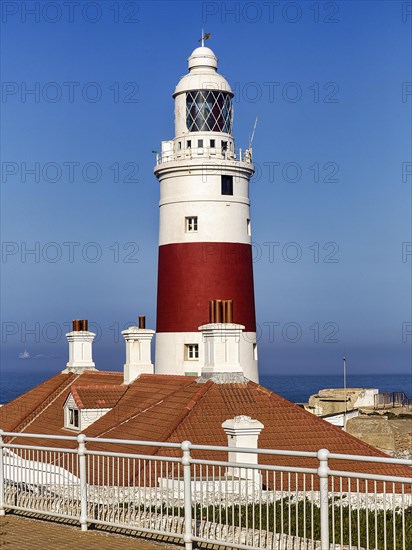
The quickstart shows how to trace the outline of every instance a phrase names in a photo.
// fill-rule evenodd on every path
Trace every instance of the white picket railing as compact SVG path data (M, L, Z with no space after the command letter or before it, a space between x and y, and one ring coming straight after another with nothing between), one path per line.
M241 162L249 164L252 164L252 149L247 149L235 148L234 150L228 149L223 149L207 147L200 147L196 148L187 148L176 151L172 150L160 153L156 153L156 166L169 162L187 160L189 161L202 159L203 160L224 160Z
M18 510L78 520L83 530L90 524L108 525L180 538L184 541L186 550L192 549L196 541L236 548L253 549L269 548L301 550L352 549L412 549L412 477L375 475L362 473L362 465L366 462L385 463L389 465L412 466L412 461L391 458L335 454L324 449L314 452L236 448L236 452L244 457L244 462L229 462L226 454L234 448L196 445L186 441L181 444L143 441L90 438L82 434L75 437L20 433L0 432L0 516L7 510ZM359 468L357 472L330 469L329 460L356 463ZM292 457L298 466L282 465L281 457ZM276 465L258 463L271 456L276 458ZM30 438L30 444L17 444L14 438ZM119 452L126 445L136 452ZM62 441L70 443L71 448L60 446ZM105 450L96 450L96 444L104 445ZM42 445L33 445L33 441L42 439ZM44 440L50 440L50 446L43 446Z

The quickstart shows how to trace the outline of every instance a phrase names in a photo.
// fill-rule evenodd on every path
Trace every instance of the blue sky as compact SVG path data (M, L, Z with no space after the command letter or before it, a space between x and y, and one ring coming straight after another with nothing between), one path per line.
M339 373L343 352L348 355L348 364L354 373L410 372L411 322L411 196L411 176L401 174L410 167L411 131L411 20L405 2L100 2L75 4L49 2L2 2L2 128L1 234L3 243L1 268L2 370L42 367L54 372L63 368L68 353L64 333L72 318L88 318L99 334L93 351L98 368L119 370L124 362L124 347L118 331L144 313L151 328L155 323L158 219L158 184L153 174L154 154L162 140L173 138L173 103L171 95L179 78L187 71L187 58L198 43L202 28L213 35L208 44L219 57L219 68L236 91L234 131L237 147L245 147L256 116L260 118L253 145L257 171L251 189L256 304L260 338L259 365L264 374ZM17 357L26 348L33 359L22 361ZM23 11L29 8L40 10L34 15Z

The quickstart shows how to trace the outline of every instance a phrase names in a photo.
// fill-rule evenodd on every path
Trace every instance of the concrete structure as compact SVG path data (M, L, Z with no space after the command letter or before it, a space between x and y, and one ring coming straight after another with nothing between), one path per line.
M258 379L250 217L249 182L254 172L251 149L236 152L232 128L232 91L226 79L217 72L217 59L212 50L203 46L195 49L189 59L189 73L180 80L173 95L175 102L175 138L163 142L154 172L160 183L159 261L156 342L156 374L200 375L205 362L205 342L198 328L208 322L208 303L212 300L233 300L234 316L230 322L245 326L240 349L240 360L245 376L254 381Z
M69 345L69 360L64 371L62 372L72 372L80 374L86 370L91 370L95 369L95 364L92 357L92 343L95 337L94 333L88 331L88 320L73 320L72 325L72 332L67 333L66 335Z
M412 458L412 415L405 414L400 419L397 414L389 417L384 414L364 414L355 418L347 420L346 431L350 434L371 445L387 453L397 456L408 458Z
M345 413L346 412L333 413L321 416L322 419L336 426L341 428L345 428L347 421L358 416L360 414L358 409L353 409Z
M344 412L363 407L374 407L374 396L379 393L379 389L351 388L334 388L332 389L322 389L316 394L310 396L308 404L305 405L305 409L318 416L322 416Z
M122 332L126 345L126 361L124 367L124 383L129 384L142 374L152 374L154 371L154 366L151 360L151 342L155 332L154 330L146 329L145 324L145 317L141 316L139 319L139 326L130 327Z

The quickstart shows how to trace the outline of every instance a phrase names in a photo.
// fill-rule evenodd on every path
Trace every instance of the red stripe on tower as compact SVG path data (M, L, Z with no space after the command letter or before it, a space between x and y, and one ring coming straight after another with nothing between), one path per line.
M251 246L247 244L235 243L181 243L159 246L159 255L157 309L157 332L196 332L199 326L208 322L208 302L213 299L232 299L234 304L234 322L245 326L246 332L256 332L252 258Z

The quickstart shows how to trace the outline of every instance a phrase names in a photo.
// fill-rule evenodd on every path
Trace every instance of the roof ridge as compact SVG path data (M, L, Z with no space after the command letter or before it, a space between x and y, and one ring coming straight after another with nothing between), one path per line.
M209 390L213 384L212 380L209 380L201 386L195 393L188 402L186 406L184 406L181 412L178 416L175 421L172 425L167 434L164 438L165 441L168 441L172 435L183 422L190 414L194 407L204 396ZM160 448L158 448L154 454L155 455L159 452Z
M112 375L114 374L119 375L123 375L122 371L109 371L94 369L86 372L88 373L86 374L99 375Z
M113 384L97 385L99 384L92 385L88 385L74 384L71 386L76 388L76 390L81 388L82 389L113 389L113 388L126 391L126 388L124 386Z
M78 379L81 374L75 375L72 373L68 373L69 375L67 379L62 381L62 383L45 399L38 405L22 420L14 427L12 431L17 432L21 432L27 428L32 422L38 418L40 414L54 402L68 387L73 382L72 378L75 376L74 380ZM14 437L10 438L10 442L14 441Z
M82 402L80 396L79 396L77 391L77 387L76 387L72 385L71 384L69 396L71 394L76 404L79 408L82 408L83 403ZM67 402L67 399L66 400Z
M165 397L162 398L155 402L144 409L140 409L136 412L131 414L122 420L114 424L109 428L104 431L100 432L99 434L94 436L98 438L110 432L114 429L120 426L134 418L144 413L163 402L166 399L178 392L183 388L179 387ZM193 383L193 380L184 385L187 386ZM116 407L124 396L124 393L116 405ZM149 376L155 376L153 375L146 375ZM140 379L140 376L136 381Z
M173 379L177 379L188 378L193 379L193 376L180 375L174 374L170 374L150 373L142 373L139 377L138 379L147 378L153 378L157 379L161 377L164 378Z

